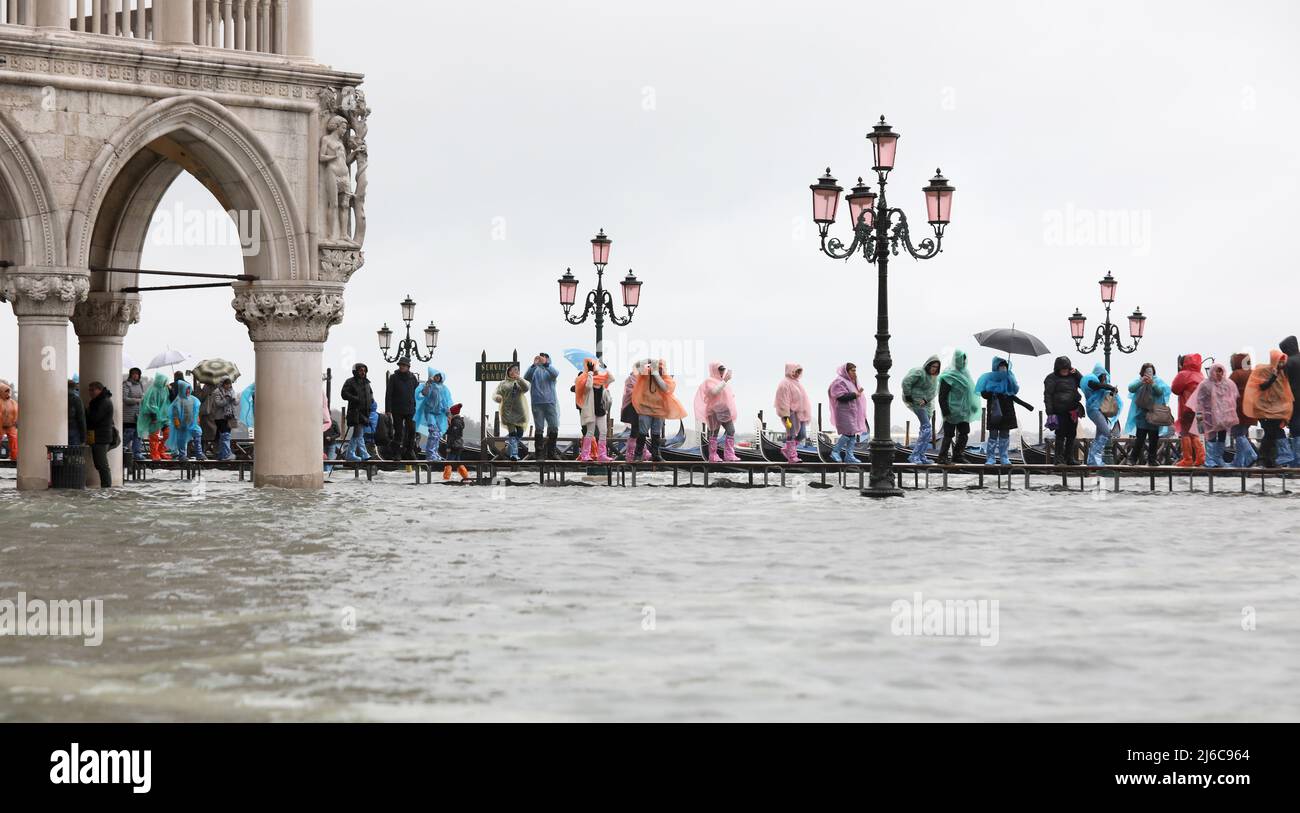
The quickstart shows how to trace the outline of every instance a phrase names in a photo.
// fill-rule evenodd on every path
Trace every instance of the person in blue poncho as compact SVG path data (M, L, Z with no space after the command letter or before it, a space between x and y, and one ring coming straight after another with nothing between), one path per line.
M1132 459L1133 465L1158 465L1157 453L1160 436L1172 433L1171 425L1156 425L1149 420L1158 405L1167 406L1171 392L1169 384L1159 377L1153 364L1145 362L1140 369L1139 375L1128 387L1131 398L1124 429L1125 434L1136 436Z
M1018 403L1028 409L1033 409L1032 405L1018 398L1019 385L1007 359L1002 357L994 357L992 364L992 370L982 375L976 383L976 390L987 403L986 410L987 424L989 433L986 445L986 465L1009 465L1010 431L1019 427L1014 408Z
M1095 436L1088 453L1087 462L1089 466L1102 466L1104 453L1113 432L1112 425L1122 406L1122 400L1118 394L1118 388L1110 383L1108 372L1103 364L1097 362L1090 375L1084 377L1081 384L1085 397L1086 414L1095 426ZM1113 396L1113 413L1109 408L1108 396Z
M417 425L428 428L428 437L426 445L426 459L430 461L440 461L439 444L447 429L450 410L453 404L453 398L442 371L429 367L427 380L416 392L417 407L416 412Z
M240 413L239 420L245 427L250 429L254 427L255 403L255 382L247 387L240 395Z
M195 440L200 440L198 458L202 460L201 443L202 430L199 421L200 402L192 393L192 385L187 381L181 379L175 382L176 397L170 405L172 430L167 443L176 460L185 461Z

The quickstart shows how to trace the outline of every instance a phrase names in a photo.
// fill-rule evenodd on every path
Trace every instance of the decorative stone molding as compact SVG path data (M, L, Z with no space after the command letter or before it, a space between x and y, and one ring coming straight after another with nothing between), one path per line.
M324 281L347 283L351 277L364 263L364 253L358 248L354 247L331 245L320 245L319 250L319 278Z
M1 275L0 293L12 304L16 317L34 316L70 317L76 305L86 299L89 291L89 274L51 269L47 270L17 271L11 270Z
M233 303L237 320L246 325L251 339L256 342L324 343L331 326L342 322L344 311L343 289L341 285L321 286L290 286L256 283L237 289Z
M77 305L72 316L72 321L77 334L82 339L93 337L124 337L131 326L140 322L141 304L139 295L125 295L106 292L95 292L89 294L85 301Z

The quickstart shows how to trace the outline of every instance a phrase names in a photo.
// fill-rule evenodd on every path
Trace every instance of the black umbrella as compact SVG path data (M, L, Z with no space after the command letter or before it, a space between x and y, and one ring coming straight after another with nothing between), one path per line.
M980 346L1003 351L1009 354L1015 354L1031 356L1042 356L1051 352L1049 348L1037 337L1012 327L987 330L974 336Z

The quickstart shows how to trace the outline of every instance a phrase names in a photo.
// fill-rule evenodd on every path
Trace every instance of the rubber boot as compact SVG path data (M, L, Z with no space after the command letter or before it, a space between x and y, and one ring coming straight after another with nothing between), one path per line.
M998 447L1000 439L996 437L987 439L985 443L986 459L984 465L989 466L996 465L998 457Z
M708 442L708 462L713 463L717 463L721 462L718 452L718 437L711 437Z
M1204 466L1206 459L1206 454L1204 442L1199 436L1192 436L1193 448L1195 457L1193 466Z
M577 459L578 462L591 462L593 458L594 439L590 436L584 436L581 445L581 451Z
M602 438L597 445L596 461L602 463L607 463L614 462L614 458L610 457L607 452L607 441Z
M1224 445L1214 441L1208 441L1205 443L1206 451L1206 458L1204 464L1204 468L1220 468L1225 465L1222 459L1223 449Z
M459 465L457 468L457 472L461 477L463 482L468 482L470 478L469 470L463 465Z
M849 436L843 457L844 463L850 465L861 465L862 461L855 456L854 447L857 441L856 436Z
M452 468L449 464L444 466L442 477L443 481L449 481L452 476Z
M1300 438L1292 437L1290 440L1290 446L1293 454L1293 458L1290 467L1296 468L1300 468Z
M1193 444L1193 440L1191 436L1183 436L1180 444L1181 454L1180 460L1176 463L1176 467L1191 467L1195 465L1195 453Z
M536 431L534 437L534 442L535 458L538 460L546 460L546 452L545 437L541 431Z
M1297 463L1294 452L1295 448L1294 439L1283 436L1278 439L1277 448L1276 466L1280 468L1295 467Z
M640 445L641 457L642 462L651 462L653 458L649 442L648 440L643 439Z
M729 435L726 439L724 447L723 460L727 462L740 462L740 458L735 453L735 437Z
M951 461L949 456L952 445L953 439L952 435L945 431L942 443L941 444L939 454L936 461L938 465L949 465Z
M637 438L633 435L628 438L625 446L624 457L627 464L632 464L635 462L638 449Z
M1250 443L1248 437L1243 435L1235 438L1234 443L1235 449L1234 466L1240 468L1247 468L1253 465L1257 461L1258 457Z
M782 449L782 453L788 463L799 463L800 459L797 453L797 440L787 440Z
M837 463L844 463L844 453L846 445L847 436L841 436L834 445L829 455L832 462Z
M661 450L663 439L662 435L656 434L652 434L650 442L650 457L653 462L664 462L661 454Z
M1008 435L1002 437L999 444L999 461L1001 465L1010 465L1009 451L1010 437Z

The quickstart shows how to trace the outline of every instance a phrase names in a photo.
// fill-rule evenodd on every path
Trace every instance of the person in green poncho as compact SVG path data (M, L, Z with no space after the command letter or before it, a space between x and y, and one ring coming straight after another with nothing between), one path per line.
M157 373L152 384L145 393L142 400L137 425L137 432L142 436L148 437L150 459L156 461L170 459L165 447L169 434L171 422L170 393L167 376L162 373Z
M902 385L904 403L916 416L919 422L919 431L917 440L908 461L921 466L931 463L926 455L932 445L931 416L934 410L936 394L941 366L938 356L931 355L922 367L914 368L904 377Z
M959 349L954 352L951 365L939 377L938 401L943 417L943 438L938 459L940 465L950 464L950 448L957 463L962 462L961 456L966 448L971 424L978 416L983 403L975 386L975 381L968 370L966 353Z

